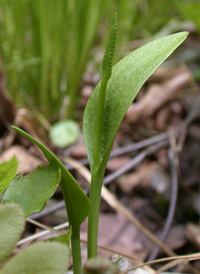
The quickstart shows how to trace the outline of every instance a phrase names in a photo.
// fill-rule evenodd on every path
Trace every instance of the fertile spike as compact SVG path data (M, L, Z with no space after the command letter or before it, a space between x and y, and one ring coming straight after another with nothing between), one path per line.
M117 33L118 24L117 19L117 13L115 12L113 20L113 24L112 24L111 28L107 45L106 50L104 55L103 64L103 74L102 76L107 78L108 80L111 76L112 70L112 66L114 54L116 41Z

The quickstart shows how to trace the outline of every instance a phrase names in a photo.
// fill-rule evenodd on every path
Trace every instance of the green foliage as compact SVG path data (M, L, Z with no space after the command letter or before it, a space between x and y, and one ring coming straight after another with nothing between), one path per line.
M15 178L9 186L5 193L3 200L4 203L11 202L18 203L24 211L25 217L27 217L36 212L40 212L44 207L46 205L46 201L53 195L58 186L60 182L60 169L57 163L51 162L48 166L40 167L28 175L26 176L20 175Z
M24 215L22 209L16 204L8 204L4 205L0 204L0 256L0 263L1 263L11 255L11 253L18 241L24 228Z
M47 117L57 114L61 111L63 101L69 100L69 104L67 111L67 116L73 116L78 97L78 93L82 75L85 69L89 51L91 48L96 32L99 20L102 14L106 1L79 0L59 0L58 2L54 0L31 0L27 1L21 0L2 0L0 3L1 16L0 21L0 47L3 64L3 69L7 77L7 89L17 103L29 107L30 105L43 113Z
M80 273L81 267L81 262L80 239L80 226L83 221L89 214L91 206L88 198L83 191L79 185L71 174L65 167L61 161L48 149L42 144L27 133L16 127L11 127L37 146L43 153L47 159L51 163L55 161L60 168L61 172L61 181L60 183L65 202L68 215L69 222L72 227L72 248L74 267L74 273Z
M192 21L196 26L198 30L198 33L200 33L200 15L199 17L200 9L200 4L199 0L193 0L191 1L190 1L182 3L178 2L177 5L179 9L180 13L181 12L185 19Z
M154 41L136 50L125 57L112 68L112 63L115 45L117 24L115 16L105 57L103 67L103 78L94 90L87 104L84 115L83 130L84 140L89 159L92 176L90 195L90 202L76 181L56 156L43 145L31 136L17 127L12 127L18 132L37 146L43 153L51 165L52 163L58 165L61 172L61 186L67 209L70 224L72 227L72 252L74 264L74 273L79 274L81 270L80 235L80 225L89 214L88 231L88 258L97 256L97 250L98 220L101 189L106 166L118 128L128 108L144 83L162 62L185 40L188 34L187 32L178 33Z
M128 108L144 83L161 63L185 40L188 34L187 32L177 33L154 41L134 51L125 57L114 66L111 78L109 80L106 92L103 114L103 122L101 130L101 144L99 153L99 157L102 165L105 167L109 156L116 133L123 118ZM94 171L94 164L93 149L96 114L101 83L101 81L94 90L88 102L84 113L83 130L84 140L90 164L91 170Z
M101 34L109 23L109 19L115 10L118 12L120 23L118 42L118 52L124 41L129 41L136 38L139 39L148 38L155 34L162 27L171 20L172 16L176 17L178 13L175 0L160 0L158 5L156 0L112 0L108 1L104 0L99 1L89 0L61 0L58 2L54 0L31 0L27 1L21 0L0 0L0 7L1 12L0 21L0 48L3 66L3 70L6 75L7 81L7 90L15 101L19 104L28 107L35 108L48 117L54 115L65 117L64 109L68 116L73 116L77 102L81 79L87 63L89 52L94 42L100 20L104 15L104 20L100 28ZM101 44L101 36L100 39L96 39L96 45ZM64 101L64 106L69 106L66 108L62 108ZM183 6L186 4L181 0Z
M78 140L80 134L80 130L78 125L75 121L71 120L67 119L69 120L66 120L58 122L52 126L52 127L49 134L51 142L56 146L61 148L65 148L65 147L70 145L74 143Z
M13 257L4 265L0 271L0 274L23 274L21 273L28 274L34 273L49 274L64 274L69 265L69 260L70 254L68 246L61 243L52 243L44 242L34 244L23 250L19 252ZM23 211L18 204L9 203L4 205L0 204L0 264L10 257L12 251L15 247L23 231L24 227L25 220L24 216Z
M11 182L14 177L16 176L18 165L18 161L16 157L14 155L10 161L6 162L0 163L0 194L6 189Z
M71 174L65 167L61 161L47 148L42 144L31 136L22 130L18 128L13 126L12 128L36 145L43 153L49 162L56 162L59 166L61 170L61 186L67 208L68 217L71 225L74 226L80 226L80 225L83 221L89 214L90 210L90 203L87 197L76 181ZM80 206L78 206L79 203ZM77 203L78 200L78 204Z
M154 41L134 51L125 57L113 67L112 75L108 82L108 85L103 85L104 77L94 90L88 102L84 113L83 128L83 135L91 170L92 176L90 196L91 204L92 208L89 216L88 227L88 254L89 258L97 255L97 243L98 219L101 187L106 166L118 128L128 108L144 83L161 63L186 39L188 32L177 33ZM104 99L102 104L101 97L101 93L103 93ZM98 142L96 142L97 135L96 132L98 132ZM99 145L98 149L94 146ZM101 111L98 111L100 105ZM102 85L104 89L102 91Z
M23 250L18 253L0 270L0 274L14 274L12 273L19 274L36 274L34 273L41 274L65 274L66 270L69 265L69 250L66 245L59 243L41 242L43 243L36 243Z

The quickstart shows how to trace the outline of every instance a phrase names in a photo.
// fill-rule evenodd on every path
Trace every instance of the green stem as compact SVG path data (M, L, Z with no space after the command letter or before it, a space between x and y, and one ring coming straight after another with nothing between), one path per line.
M80 227L81 226L77 227L72 226L72 236L71 240L72 248L73 268L73 273L76 274L80 274L81 272L82 263L81 260L81 256L80 239Z
M101 196L101 189L103 181L103 175L99 172L95 172L92 176L91 182L90 195L91 207L91 211L88 220L88 246L87 244L88 250L88 258L95 257L97 256L97 247L98 231L98 227L99 211Z
M99 154L100 150L102 133L103 115L105 99L106 92L108 80L110 78L104 77L103 76L99 93L99 95L97 109L95 125L94 137L93 150L93 160L94 158L95 167L98 168L100 163L100 159Z

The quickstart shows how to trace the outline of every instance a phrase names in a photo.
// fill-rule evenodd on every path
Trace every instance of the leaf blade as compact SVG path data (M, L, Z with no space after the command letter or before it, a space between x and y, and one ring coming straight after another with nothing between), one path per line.
M24 211L25 217L27 217L34 213L39 212L43 209L46 204L46 202L53 194L57 188L59 184L60 180L60 169L58 165L52 162L48 166L40 167L28 175L26 176L20 175L15 178L9 186L4 196L3 201L4 203L13 202L18 203Z
M16 245L23 231L24 227L25 220L23 210L16 204L10 204L2 205L1 203L0 208L0 248L0 263L1 263L10 256L10 255L12 251Z
M0 194L6 189L16 175L18 166L18 161L16 157L14 156L13 156L10 161L4 162L0 164Z
M154 41L134 51L125 57L114 66L112 71L112 75L108 83L105 100L103 121L100 152L101 166L105 166L112 148L112 146L116 133L123 118L128 108L144 83L162 62L185 40L188 34L187 32L181 32L183 33L174 34ZM94 90L88 102L84 113L83 126L83 132L84 140L90 164L91 171L94 169L93 151L94 133L96 112L99 93L101 83L100 81Z
M60 183L65 201L67 207L67 211L70 224L76 226L80 226L80 225L83 221L89 214L91 206L88 198L85 194L84 192L71 174L65 167L61 161L46 147L30 135L24 131L14 126L12 126L12 128L36 145L42 152L45 156L49 162L54 161L56 161L60 167L61 171L61 183ZM77 206L77 200L82 206L80 207Z
M12 273L19 274L23 273L36 274L34 273L41 274L52 274L54 273L61 274L65 273L67 268L69 265L69 250L66 245L59 243L41 242L33 244L27 248L18 253L0 270L0 274L7 274Z

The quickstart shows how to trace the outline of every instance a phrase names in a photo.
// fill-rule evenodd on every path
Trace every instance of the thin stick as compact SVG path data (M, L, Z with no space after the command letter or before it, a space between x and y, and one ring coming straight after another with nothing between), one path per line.
M173 147L176 146L176 141L174 136L173 134L171 139L170 137L171 143L171 147L168 151L168 156L170 164L171 170L171 179L172 183L171 184L171 188L170 203L168 212L164 227L164 228L161 234L160 239L164 243L166 239L168 234L174 217L176 206L177 199L178 193L178 177L175 160L175 153ZM160 250L160 248L156 246L152 253L148 259L148 261L150 261L154 260L157 256ZM173 145L172 143L173 141Z
M67 222L64 223L53 227L53 228L49 229L49 228L46 230L27 237L19 241L18 242L16 246L18 246L28 242L31 241L35 240L43 236L47 235L52 232L50 231L53 229L54 231L54 233L58 233L58 231L65 228L69 228L69 223ZM60 234L61 236L61 233Z
M122 175L132 169L137 165L143 161L146 157L151 155L160 149L168 145L169 144L169 140L165 140L157 144L153 145L146 149L145 149L141 152L135 157L127 164L117 170L111 174L105 177L103 184L105 185L113 181L118 177Z
M160 263L172 260L187 259L192 260L196 260L200 259L200 253L194 253L194 254L179 256L174 256L166 258L159 259L151 261L152 262L147 262L139 265L136 267L131 268L121 273L121 274L125 274L128 273L128 272L136 269L142 267L149 265Z

